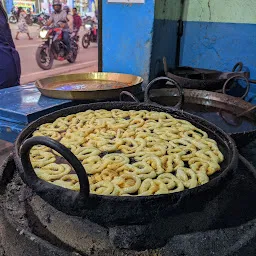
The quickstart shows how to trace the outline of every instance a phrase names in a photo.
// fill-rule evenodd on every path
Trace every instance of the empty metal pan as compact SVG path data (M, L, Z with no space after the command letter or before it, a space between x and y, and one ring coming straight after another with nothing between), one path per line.
M237 76L244 78L248 78L250 74L249 72L242 72L243 64L239 62L233 68L232 72L223 72L219 71L200 68L184 67L179 67L169 72L166 59L164 56L163 60L164 70L166 76L178 82L183 88L214 91L221 89L226 81L230 78Z

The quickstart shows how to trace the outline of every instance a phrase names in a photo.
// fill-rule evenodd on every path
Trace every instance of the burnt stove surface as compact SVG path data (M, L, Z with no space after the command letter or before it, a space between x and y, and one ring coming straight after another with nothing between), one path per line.
M2 240L2 246L0 250L0 255L9 256L62 255L125 255L155 256L208 255L256 255L256 205L254 201L256 197L256 171L244 158L240 158L239 165L237 169L217 196L211 197L209 194L209 202L199 211L181 211L174 215L167 218L154 220L150 223L142 225L103 227L86 219L67 215L58 211L32 192L21 180L16 170L14 162L11 155L7 160L0 171L0 236ZM190 210L190 205L185 206Z

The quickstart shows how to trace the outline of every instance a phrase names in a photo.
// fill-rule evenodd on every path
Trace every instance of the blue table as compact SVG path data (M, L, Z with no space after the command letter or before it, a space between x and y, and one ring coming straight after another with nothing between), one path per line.
M14 142L17 136L24 127L31 122L42 116L57 110L70 106L75 105L75 103L70 100L65 100L49 98L42 95L37 89L33 83L26 85L8 88L0 90L0 139L11 142Z

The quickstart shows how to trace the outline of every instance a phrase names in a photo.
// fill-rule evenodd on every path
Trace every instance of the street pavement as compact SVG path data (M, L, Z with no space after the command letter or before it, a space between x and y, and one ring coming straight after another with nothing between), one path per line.
M22 76L21 77L21 84L23 84L47 77L60 74L87 72L92 72L97 71L98 55L98 51L97 44L91 44L88 49L84 49L81 44L81 39L85 32L83 28L81 28L80 33L79 51L77 59L75 63L71 64L66 61L54 61L52 69L47 71L43 70L37 65L35 55L37 48L42 42L40 38L38 38L39 32L39 28L36 24L28 28L33 39L29 41L26 34L19 34L19 40L15 40L15 36L17 31L17 25L11 23L11 28L15 44L18 51L20 55L21 61Z

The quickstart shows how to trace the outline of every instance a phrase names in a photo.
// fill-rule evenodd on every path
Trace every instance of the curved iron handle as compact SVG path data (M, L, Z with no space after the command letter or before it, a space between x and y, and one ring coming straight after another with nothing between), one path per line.
M54 201L53 197L60 199L65 203L73 206L78 199L87 199L89 196L89 183L87 175L85 170L82 164L72 152L59 142L48 137L39 136L37 137L33 137L25 140L20 149L20 155L22 166L24 170L24 177L27 184L33 189L40 194L44 194L44 199L48 201ZM31 148L36 145L44 145L49 147L53 149L63 156L71 165L76 173L78 177L80 185L80 193L71 190L65 192L62 187L55 186L48 182L42 180L38 178L33 168L29 156ZM60 196L55 194L61 192Z
M238 72L242 71L243 65L243 63L241 62L239 62L235 64L232 70L232 72ZM236 69L239 67L239 68L237 71Z
M134 102L140 103L140 102L137 98L136 96L135 96L131 93L127 91L122 91L119 96L119 100L121 101L125 101L123 98L123 96L127 96L131 98Z
M222 91L223 94L226 94L226 88L227 86L230 82L231 81L234 79L238 78L243 79L246 81L247 85L245 93L239 98L243 99L247 96L250 89L250 83L248 79L242 75L235 75L233 76L226 80L226 81L223 86Z
M165 81L170 82L174 85L175 85L178 90L179 94L179 99L178 103L174 106L172 107L180 110L184 102L184 96L183 89L178 82L177 83L174 79L167 77L159 77L154 79L146 86L145 90L144 101L147 103L163 106L150 100L149 93L151 89L152 85L153 85L157 82L163 80L167 80Z

